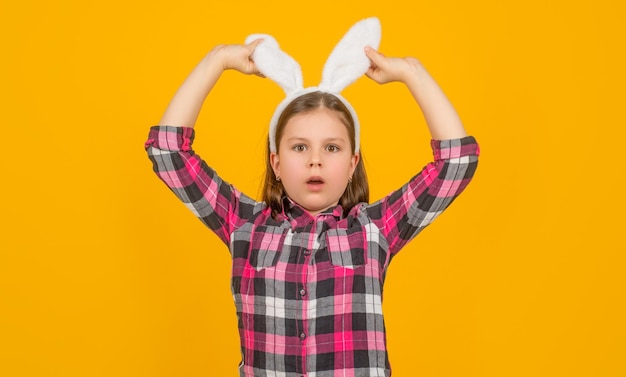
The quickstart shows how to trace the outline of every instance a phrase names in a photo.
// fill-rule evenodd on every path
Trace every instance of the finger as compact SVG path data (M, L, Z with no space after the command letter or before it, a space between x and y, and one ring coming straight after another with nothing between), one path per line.
M365 74L367 77L375 81L377 81L377 73L375 68L372 67L371 66Z
M260 43L263 42L264 39L263 38L259 38L251 42L247 45L245 46L249 52L251 54Z
M378 52L372 48L366 45L365 50L366 56L372 61L373 65L378 66L380 66L384 61L384 55Z
M255 63L250 58L249 60L246 68L246 72L247 74L262 75L260 71L258 69Z

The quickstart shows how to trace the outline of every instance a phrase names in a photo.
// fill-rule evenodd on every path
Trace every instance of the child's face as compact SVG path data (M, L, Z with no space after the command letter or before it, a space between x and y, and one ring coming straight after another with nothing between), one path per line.
M330 207L337 205L346 188L359 160L359 156L353 154L347 127L342 122L337 114L325 108L320 108L311 112L294 116L286 124L279 144L277 153L270 153L270 161L275 174L279 177L288 196L311 214L315 215Z

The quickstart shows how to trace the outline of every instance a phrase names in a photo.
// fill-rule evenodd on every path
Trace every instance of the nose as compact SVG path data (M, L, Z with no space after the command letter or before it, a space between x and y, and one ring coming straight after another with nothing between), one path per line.
M312 153L310 157L308 165L309 167L313 167L318 166L316 167L321 167L321 160L319 154L316 153Z

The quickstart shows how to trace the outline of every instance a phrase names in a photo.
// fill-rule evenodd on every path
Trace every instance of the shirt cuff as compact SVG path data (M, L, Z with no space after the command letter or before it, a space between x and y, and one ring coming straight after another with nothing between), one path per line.
M468 156L478 156L480 152L479 146L473 136L465 136L467 137L445 140L431 140L431 146L435 160L443 160L463 157Z
M152 147L162 150L177 151L190 151L195 135L194 129L190 127L158 126L152 126L150 129L147 141L145 143L145 148Z

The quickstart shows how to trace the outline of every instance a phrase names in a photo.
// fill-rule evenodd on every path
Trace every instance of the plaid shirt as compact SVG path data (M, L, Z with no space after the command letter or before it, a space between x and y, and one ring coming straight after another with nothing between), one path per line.
M352 208L346 218L342 216L343 210L340 205L313 217L289 199L284 199L284 212L273 219L269 207L246 196L224 181L190 148L195 134L193 128L156 126L150 130L146 147L156 173L187 207L229 247L232 257L232 291L236 307L243 360L239 368L240 376L328 377L333 376L391 376L386 346L386 337L382 311L382 295L385 276L390 261L397 252L440 214L468 184L476 169L479 148L473 137L431 142L435 159L400 189L372 204L362 203Z

